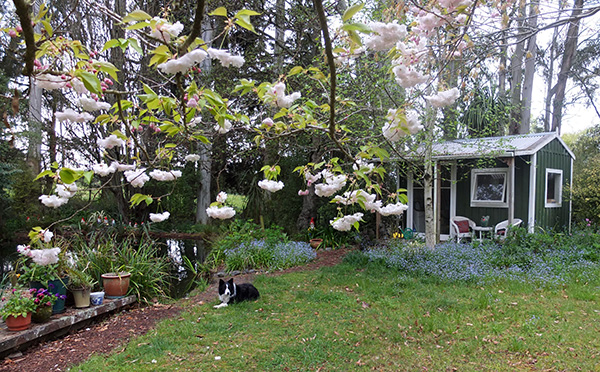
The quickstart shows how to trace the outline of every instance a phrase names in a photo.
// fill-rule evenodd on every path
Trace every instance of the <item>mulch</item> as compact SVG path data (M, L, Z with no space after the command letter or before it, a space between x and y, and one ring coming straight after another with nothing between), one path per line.
M81 363L92 355L122 352L131 338L148 333L161 319L176 317L182 310L178 303L168 305L158 304L143 307L137 306L131 307L106 319L58 339L40 344L6 358L0 362L0 371L13 372L49 372L66 371L70 366ZM341 262L342 258L349 251L346 249L318 251L316 259L306 265L275 272L268 273L264 275L280 275L285 273L308 270L315 270L321 267L333 266ZM218 297L216 281L213 281L207 290L189 300L204 303L213 301ZM256 274L246 274L235 278L241 281L251 281Z

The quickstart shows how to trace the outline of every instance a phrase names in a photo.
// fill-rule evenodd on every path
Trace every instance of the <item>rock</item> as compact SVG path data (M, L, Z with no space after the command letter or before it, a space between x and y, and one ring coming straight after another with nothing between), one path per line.
M222 272L218 272L217 271L216 276L220 278L225 277L226 273L221 271Z

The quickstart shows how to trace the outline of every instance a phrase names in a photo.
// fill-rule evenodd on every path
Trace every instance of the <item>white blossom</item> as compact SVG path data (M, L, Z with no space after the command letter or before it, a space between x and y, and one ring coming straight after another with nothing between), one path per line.
M282 82L279 82L273 86L269 88L265 94L265 100L275 106L280 107L289 108L295 100L301 98L301 92L295 92L289 95L285 95L286 84Z
M40 266L44 266L57 263L59 259L59 254L61 249L57 247L53 248L45 249L28 250L27 256L31 257L34 262Z
M178 170L164 171L156 169L149 173L150 177L158 181L172 181L182 176L182 172Z
M140 188L144 186L144 184L151 178L145 173L146 169L145 168L141 168L136 170L132 170L124 172L124 175L132 187Z
M35 82L37 86L43 89L50 90L63 89L68 82L59 76L48 74L40 74L35 76Z
M326 170L323 170L321 173L323 178L325 182L315 185L315 195L322 197L328 197L334 194L345 186L347 177L344 175L337 175L337 176Z
M162 40L166 42L170 42L171 37L176 37L180 34L183 29L183 25L179 21L174 24L170 23L164 19L157 17L152 18L153 28L151 25L151 31L150 35L155 38Z
M390 23L374 22L370 24L371 29L377 34L372 34L365 42L365 46L376 51L381 51L390 49L399 41L407 37L407 29L405 25L400 25L396 22Z
M68 108L62 112L56 112L55 115L57 120L60 121L83 122L87 122L94 119L94 117L88 113L79 113L72 109Z
M54 236L53 232L52 232L47 229L40 231L40 235L41 235L44 242L46 243L50 242L53 236Z
M56 193L57 193L59 197L64 198L68 198L66 199L73 197L76 193L78 189L76 184L74 183L70 183L72 184L58 184L56 188Z
M196 162L200 160L200 155L195 154L192 154L185 156L185 161L188 162Z
M38 198L42 203L43 204L48 207L57 208L67 203L68 199L67 198L63 198L56 195L42 195Z
M101 102L96 100L92 98L89 98L85 96L81 96L79 101L82 108L86 111L92 112L93 111L104 110L108 110L112 107L109 103L105 102Z
M227 50L223 50L211 48L208 48L208 53L212 59L218 59L223 66L228 68L231 64L235 67L241 67L245 62L243 56L232 56Z
M408 209L408 206L399 202L395 204L389 204L383 207L379 208L379 213L384 216L395 215L399 215L403 213L404 211Z
M92 169L94 172L102 177L104 177L115 172L118 169L114 166L113 165L114 163L109 166L108 165L103 163L99 163L92 166Z
M451 12L455 10L460 7L467 7L471 5L473 1L469 0L438 0L439 5Z
M217 202L221 203L225 203L226 200L228 196L228 194L222 191L217 195L216 200Z
M206 209L207 215L212 218L219 219L227 219L232 218L235 214L235 210L231 207L226 207L210 206L210 207Z
M223 126L217 124L214 126L214 130L221 134L224 134L228 132L232 129L232 125L230 121L228 120L224 120L224 122Z
M357 159L353 165L353 169L356 171L361 170L364 174L368 174L372 172L375 168L375 164L369 163L362 159Z
M115 169L117 171L124 171L133 170L137 167L136 166L135 164L122 164L118 162L114 161L111 164L111 168Z
M423 128L420 122L418 114L416 111L412 111L406 112L404 116L398 111L394 109L389 109L386 118L388 121L382 129L383 134L385 138L392 142L397 142L400 138L410 134L415 134Z
M284 186L283 182L264 179L258 182L258 186L263 189L272 192L276 192L282 189Z
M354 223L362 220L363 213L357 211L357 213L339 218L335 220L330 220L330 223L333 228L339 231L350 231Z
M98 146L107 149L111 149L116 146L120 147L121 146L125 145L125 141L118 137L114 134L111 134L110 136L104 139L98 139L97 142Z
M149 217L152 222L162 222L168 219L170 215L171 214L167 211L164 211L166 212L155 214L156 213L151 213L150 212Z
M418 71L414 66L408 67L403 64L399 64L393 66L392 71L396 78L397 83L404 88L410 88L415 86L419 84L425 83L430 77L430 75L425 75Z
M84 94L88 92L88 91L83 82L76 78L73 78L70 82L73 88L76 92L80 94Z
M459 89L455 87L446 91L438 92L437 94L430 96L424 96L425 99L433 106L437 108L444 107L453 104L460 95Z
M190 52L179 58L173 59L160 64L156 67L164 73L173 74L186 71L195 65L200 63L207 57L207 53L203 49L199 48Z

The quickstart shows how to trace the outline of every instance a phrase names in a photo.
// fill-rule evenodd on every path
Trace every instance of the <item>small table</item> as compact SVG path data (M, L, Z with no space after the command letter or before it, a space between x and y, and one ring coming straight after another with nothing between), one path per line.
M494 229L492 227L476 226L472 229L477 232L478 232L479 237L478 239L479 241L483 241L483 233L486 232L490 232Z

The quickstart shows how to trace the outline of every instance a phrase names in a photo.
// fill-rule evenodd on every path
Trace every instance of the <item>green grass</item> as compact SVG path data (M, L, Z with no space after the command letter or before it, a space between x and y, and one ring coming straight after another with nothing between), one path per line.
M96 356L71 371L288 371L418 371L525 371L600 370L600 305L596 295L599 283L572 283L562 286L541 289L529 284L506 282L484 287L466 284L446 284L403 275L393 270L369 264L365 267L343 264L332 268L274 276L258 276L254 283L261 290L261 298L256 302L243 303L216 310L211 307L218 302L188 305L189 310L179 318L163 321L149 334L132 340L124 350L109 356Z

